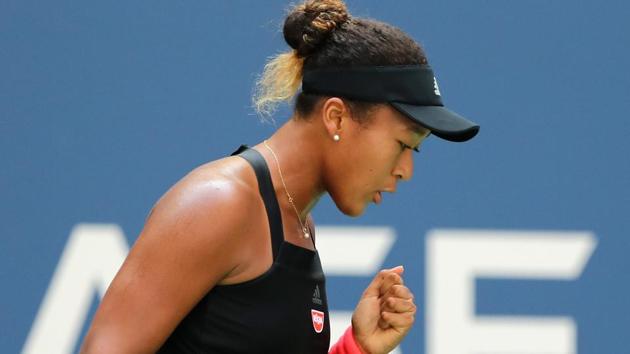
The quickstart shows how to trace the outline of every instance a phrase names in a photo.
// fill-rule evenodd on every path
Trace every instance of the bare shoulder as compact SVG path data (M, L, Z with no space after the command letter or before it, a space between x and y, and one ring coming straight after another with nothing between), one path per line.
M252 182L246 163L241 158L225 158L201 166L193 170L178 182L161 197L154 207L128 258L130 265L154 267L155 263L170 264L169 268L164 270L170 273L192 275L199 272L197 281L207 286L202 290L206 291L226 276L242 262L243 245L248 243L246 239L251 233L252 224L243 222L244 215L249 215L256 212L259 205L255 202L257 197L256 184Z
M200 167L190 172L160 198L147 220L144 228L106 293L98 309L82 349L83 353L102 352L155 352L180 321L203 296L242 262L241 241L250 233L251 223L242 222L242 216L261 206L251 201L256 199L256 184L252 182L247 166L238 158L225 158Z
M245 162L241 159L236 157L229 157L200 166L189 173L165 193L156 204L148 218L140 238L147 236L165 238L174 241L180 241L184 239L189 242L203 244L211 242L215 247L224 243L233 244L241 235L246 234L247 224L242 222L242 217L253 211L258 206L253 202L257 196L256 186L252 181Z
M199 214L208 213L204 206L209 207L226 205L226 203L247 205L247 198L255 195L254 187L247 179L244 162L234 156L208 163L198 167L190 172L168 190L156 204L152 214L163 212L166 207L171 208L172 211L180 211L183 207L188 213Z

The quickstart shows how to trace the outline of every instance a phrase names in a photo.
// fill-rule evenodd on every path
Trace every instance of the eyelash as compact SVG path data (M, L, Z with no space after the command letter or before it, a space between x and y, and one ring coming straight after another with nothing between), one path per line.
M417 147L413 148L410 146L404 143L399 141L400 145L403 150L409 148L407 149L411 149L415 151L416 152L420 152L419 148Z

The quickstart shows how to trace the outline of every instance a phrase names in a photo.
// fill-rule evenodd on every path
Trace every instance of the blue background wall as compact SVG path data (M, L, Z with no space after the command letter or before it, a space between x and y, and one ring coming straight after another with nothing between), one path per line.
M591 230L598 239L597 249L577 282L481 281L477 312L492 314L541 314L573 316L578 324L579 354L630 353L627 336L630 313L630 240L630 156L630 70L630 5L623 1L402 1L348 1L353 15L373 17L397 25L422 43L436 72L446 105L482 124L480 136L466 144L450 144L431 137L416 160L415 178L357 220L342 216L327 198L313 212L319 225L385 225L394 227L399 237L385 265L406 264L408 282L422 305L424 293L424 235L435 227L503 229ZM117 223L133 243L151 206L167 188L195 166L227 154L242 143L255 144L275 131L273 125L260 123L250 106L251 88L267 57L286 49L280 32L286 1L176 1L44 2L3 0L0 4L0 280L0 353L20 351L72 227L79 222ZM333 277L328 285L334 307L350 310L355 304L340 300L342 291L356 298L369 280ZM423 321L418 322L402 349L408 353L423 353L424 339ZM280 125L289 113L285 107L275 116Z

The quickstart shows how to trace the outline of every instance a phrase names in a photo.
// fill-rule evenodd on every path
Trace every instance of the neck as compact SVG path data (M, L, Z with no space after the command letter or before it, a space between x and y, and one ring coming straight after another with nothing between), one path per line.
M267 144L277 156L279 167L270 151L262 143L256 146L257 150L263 153L268 163L274 184L274 188L281 208L291 215L295 215L293 208L290 204L286 195L287 191L292 198L300 218L303 223L311 211L325 191L322 181L321 154L321 148L318 143L321 134L317 130L316 124L306 121L298 121L291 119L286 123L267 140ZM281 170L287 190L282 185L278 166Z

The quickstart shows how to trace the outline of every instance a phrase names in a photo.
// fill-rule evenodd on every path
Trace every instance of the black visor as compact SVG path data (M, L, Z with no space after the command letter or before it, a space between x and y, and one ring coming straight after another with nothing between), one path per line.
M414 65L410 66L388 66L332 68L305 70L303 78L302 87L303 93L338 96L353 100L378 103L386 102L410 119L430 130L436 136L451 141L460 142L468 140L475 136L479 130L479 125L445 108L442 102L440 92L433 72L428 65Z

